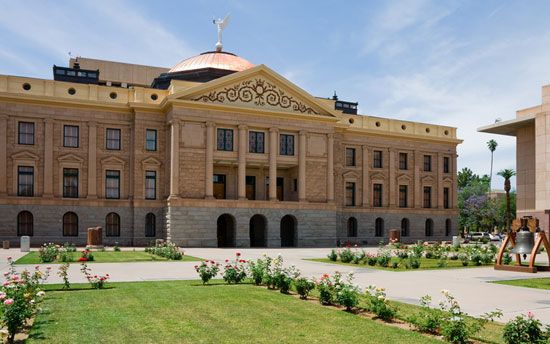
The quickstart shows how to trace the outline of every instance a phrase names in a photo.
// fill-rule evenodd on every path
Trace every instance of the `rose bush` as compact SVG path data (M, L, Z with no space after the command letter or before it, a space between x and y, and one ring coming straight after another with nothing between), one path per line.
M195 265L195 269L196 271L199 275L204 285L205 284L209 282L209 281L217 275L220 269L220 264L212 260L205 260L207 261L202 261L199 265Z
M102 289L106 286L105 285L110 277L110 275L108 274L102 275L92 274L92 269L88 268L86 263L81 263L81 271L85 276L87 280L90 284L93 289Z
M241 255L238 251L235 256L235 260L233 261L225 260L224 272L223 277L224 281L229 284L236 283L234 284L241 283L246 277L246 271L245 266L246 260L241 259Z

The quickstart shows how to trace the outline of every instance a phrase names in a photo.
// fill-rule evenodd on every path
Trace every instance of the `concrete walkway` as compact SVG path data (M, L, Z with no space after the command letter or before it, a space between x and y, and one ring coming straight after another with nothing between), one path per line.
M256 259L264 253L274 257L280 252L283 256L286 265L296 265L305 276L318 277L325 273L354 271L357 283L364 288L371 284L386 288L389 299L410 303L418 303L419 298L427 294L431 294L435 302L439 300L441 290L446 289L458 298L464 311L473 315L480 315L488 311L498 308L505 314L501 321L506 321L520 314L525 314L530 311L545 324L550 324L550 290L542 290L501 285L487 282L500 280L513 279L550 277L548 272L533 274L499 271L495 271L492 267L459 269L406 271L398 272L313 262L302 260L309 258L324 258L331 249L306 249L302 248L292 249L231 249L191 248L186 250L186 254L207 259L213 259L222 263L226 259L232 259L237 251L241 252L244 259ZM96 273L101 274L110 273L112 282L195 279L199 278L193 268L196 262L147 262L145 263L98 263L87 265ZM0 251L0 274L7 269L6 258L11 255L15 259L23 255L16 249ZM72 283L85 282L79 264L72 264L70 270L70 279ZM48 283L60 283L61 279L57 275L57 264L52 264L52 272ZM18 266L18 270L26 268L34 268L34 266ZM374 252L376 248L366 250Z

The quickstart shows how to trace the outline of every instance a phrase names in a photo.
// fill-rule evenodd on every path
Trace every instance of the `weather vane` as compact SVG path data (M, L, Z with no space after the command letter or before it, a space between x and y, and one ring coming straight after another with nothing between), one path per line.
M218 26L217 27L218 40L215 46L217 52L221 52L223 47L222 40L222 32L228 24L230 18L230 14L227 14L223 19L217 18L219 19L213 19L213 23Z

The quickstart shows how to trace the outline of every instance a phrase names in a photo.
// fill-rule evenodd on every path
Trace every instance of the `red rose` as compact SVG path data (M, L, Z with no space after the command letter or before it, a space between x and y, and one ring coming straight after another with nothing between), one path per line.
M226 258L225 263L228 263L230 261L227 259Z
M242 253L238 252L236 254L237 257L241 256L241 254Z

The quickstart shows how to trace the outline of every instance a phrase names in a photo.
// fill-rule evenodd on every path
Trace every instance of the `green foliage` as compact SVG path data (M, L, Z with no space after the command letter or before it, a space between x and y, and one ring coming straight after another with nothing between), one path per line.
M323 274L316 284L316 287L319 293L319 299L320 303L324 305L328 305L332 303L334 290L334 285L332 280L328 274Z
M542 344L546 339L550 339L547 332L546 334L541 328L542 324L539 320L534 318L533 314L529 312L528 316L521 315L510 321L504 326L503 337L506 344Z
M145 252L146 252L166 258L172 260L182 260L183 254L176 245L175 243L171 242L164 242L162 243L157 243L153 246L145 248Z
M56 260L59 253L60 246L53 243L44 243L39 249L39 257L41 262L44 263L48 263L52 262Z
M105 285L110 277L110 275L109 274L101 275L93 274L91 269L86 266L88 265L84 262L82 263L81 264L81 271L85 276L87 280L90 284L93 289L102 289L106 286Z
M298 294L300 295L300 298L305 300L313 289L315 288L315 282L311 280L304 277L299 277L294 281L294 285Z
M397 311L395 307L391 306L387 299L385 289L377 287L374 285L370 285L365 292L368 303L367 309L375 314L379 318L385 321L389 321L393 319L396 315Z
M70 266L70 263L66 262L61 265L58 270L58 276L62 278L63 280L63 289L70 289L70 282L68 276L68 270Z
M353 273L349 273L345 282L341 280L335 286L335 298L338 303L346 308L346 311L350 311L359 304L359 287L353 284Z
M326 257L332 261L337 261L338 257L338 255L335 249L332 249L330 253Z
M225 263L223 277L224 281L229 284L234 284L241 283L246 277L245 260L241 258L240 252L236 252L235 257L233 261L226 260Z
M212 260L205 260L207 261L203 261L198 265L193 266L204 284L206 284L213 278L218 274L220 268L220 264Z
M350 248L346 248L339 252L340 260L344 263L348 263L352 261L354 257L354 254Z
M251 260L249 261L248 262L248 269L250 273L250 276L253 280L256 285L261 285L264 278L265 272L266 274L267 259L265 258L260 258L255 261L255 262Z
M493 221L488 221L487 218L495 218L489 213L492 208L492 204L487 202L487 200L482 200L481 204L475 197L484 197L490 190L490 180L489 176L485 175L481 177L467 168L463 168L458 174L458 192L459 226L462 228L466 227L472 230L476 230L480 228L485 228L491 225ZM478 202L471 201L476 199Z

